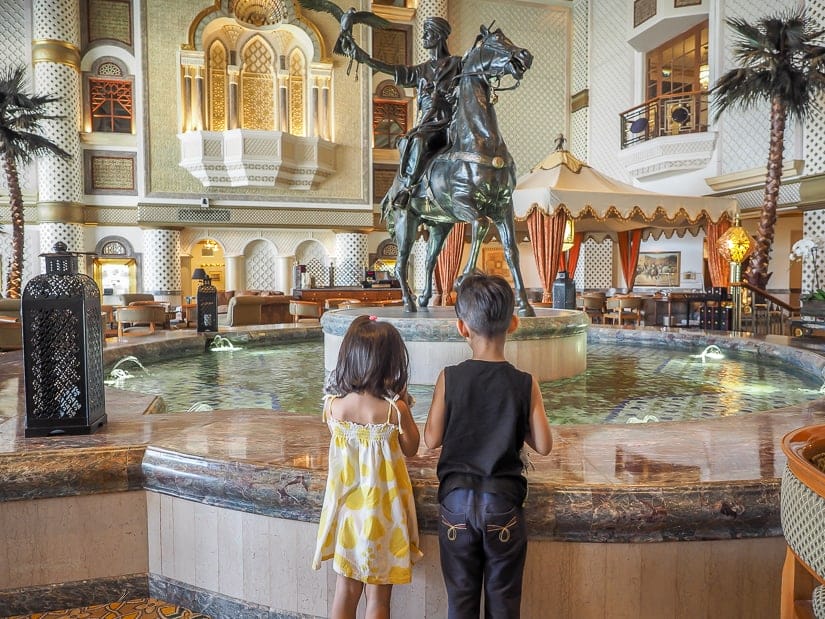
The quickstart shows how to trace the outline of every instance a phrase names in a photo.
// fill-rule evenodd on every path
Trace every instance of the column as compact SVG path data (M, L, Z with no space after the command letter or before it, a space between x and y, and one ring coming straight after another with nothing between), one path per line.
M228 127L230 130L239 128L238 111L238 89L239 67L233 65L227 66L228 81L229 85L227 102L228 106Z
M225 279L223 289L226 290L234 290L238 292L246 289L245 266L245 257L242 255L236 255L232 256L224 255L225 264L224 275Z
M203 73L205 66L204 51L183 50L178 53L183 79L182 131L198 131L203 130L204 107L203 102L204 93L203 82Z
M335 235L336 260L335 271L336 285L343 286L358 286L363 278L363 271L368 262L367 235L363 233L351 232L342 232Z
M278 80L278 90L279 126L276 128L283 133L289 133L289 121L288 90L288 86L287 82L288 78L288 74L279 72L277 80Z
M194 88L192 98L192 108L191 112L192 116L193 129L197 131L204 130L205 126L203 119L204 117L204 67L201 63L201 65L194 67L195 74L194 83Z
M290 295L293 287L292 276L292 268L295 262L295 255L289 255L287 256L279 256L275 258L276 283L277 289L283 291L285 294Z
M181 288L181 259L180 230L176 229L151 229L143 229L143 291L155 295L156 300L169 302L175 305L180 304Z
M307 136L311 136L320 137L321 133L319 124L320 114L320 102L318 85L316 80L313 80L311 87L310 102L310 121L311 125L307 131Z
M54 242L61 240L67 244L69 251L84 251L82 185L83 176L80 143L82 109L80 63L80 9L78 0L34 0L32 6L32 31L33 92L58 97L60 101L52 104L53 112L63 118L43 122L41 134L72 156L66 161L49 154L36 158L38 183L38 217L40 221L40 253L53 251ZM39 264L34 274L42 272ZM83 260L78 263L83 269Z

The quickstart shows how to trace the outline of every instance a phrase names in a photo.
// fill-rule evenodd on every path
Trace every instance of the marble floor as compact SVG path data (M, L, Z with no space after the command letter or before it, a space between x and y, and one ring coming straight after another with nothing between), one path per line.
M207 615L196 613L176 605L151 598L141 598L79 608L13 616L5 619L210 619Z

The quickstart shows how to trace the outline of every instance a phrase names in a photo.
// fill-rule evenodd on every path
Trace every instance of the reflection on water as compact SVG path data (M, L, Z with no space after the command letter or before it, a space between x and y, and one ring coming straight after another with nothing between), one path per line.
M700 351L677 351L646 347L588 344L588 370L580 376L541 384L548 415L553 423L624 423L665 421L725 416L784 407L819 398L820 381L785 367L769 363L756 364L730 357L722 360L695 357ZM253 348L177 359L148 365L149 374L135 376L117 387L163 397L169 412L207 409L263 408L320 415L324 375L322 342L313 341L263 348ZM409 389L417 401L413 411L415 418L423 422L427 415L432 387L414 385Z

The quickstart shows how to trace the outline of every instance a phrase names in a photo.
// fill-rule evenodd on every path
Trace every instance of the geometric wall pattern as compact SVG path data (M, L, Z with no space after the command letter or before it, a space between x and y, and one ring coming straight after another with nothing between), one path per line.
M811 292L817 288L817 281L820 287L825 287L825 270L823 266L825 262L825 210L805 211L803 217L803 238L814 240L817 245L817 251L816 260L804 259L802 265L802 283L801 288L803 293ZM817 269L818 281L813 269Z
M586 239L582 244L576 271L574 277L577 289L582 290L598 289L604 290L612 287L613 251L613 242L609 237L600 242L593 239Z
M419 238L414 242L408 267L408 280L411 288L419 294L424 289L426 282L426 270L427 242L423 236L419 236Z
M812 114L804 123L804 146L805 174L820 174L825 171L825 115L820 107L819 112ZM820 1L816 2L805 2L807 14L816 24L822 26L825 22L825 2Z
M84 242L84 228L83 224L52 222L43 222L39 224L40 240L40 253L53 253L55 243L60 242L65 243L69 252L80 252L85 251ZM78 259L78 271L85 274L85 261L82 259ZM39 258L41 273L45 273L45 258Z
M570 45L572 10L567 7L548 6L535 3L509 3L504 11L500 2L489 0L451 0L448 15L454 31L449 39L453 54L462 54L472 45L481 24L488 26L492 21L510 37L514 45L527 49L535 56L531 69L526 72L518 88L500 92L498 101L494 107L498 120L500 133L516 163L517 176L526 173L553 150L554 140L559 133L568 134L568 120L570 79L567 59L571 57ZM503 77L500 85L505 88L516 83L511 77Z
M316 241L310 240L300 244L295 253L296 262L306 266L307 280L314 279L315 286L324 286L328 285L329 259L323 245Z
M253 290L275 290L277 278L275 263L275 252L271 243L263 240L252 241L246 249L246 288Z
M364 277L363 270L368 261L367 235L362 233L344 232L336 234L335 247L336 258L335 273L336 285L343 286L358 286Z
M143 291L157 295L177 295L181 293L180 234L179 230L151 229L143 229Z

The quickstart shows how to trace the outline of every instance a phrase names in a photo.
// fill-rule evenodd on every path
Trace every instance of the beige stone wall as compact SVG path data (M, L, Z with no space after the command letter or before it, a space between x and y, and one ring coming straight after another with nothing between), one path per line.
M144 52L143 64L146 82L144 119L148 146L146 157L148 194L178 195L182 197L202 195L207 191L196 179L178 165L180 157L177 114L178 71L177 52L186 41L190 25L201 10L213 3L202 0L179 0L172 11L167 0L146 0L145 5L145 25L142 29ZM332 95L333 128L334 142L339 145L336 152L337 174L323 181L316 190L300 191L277 188L238 187L215 188L209 191L210 195L241 196L269 201L305 201L368 202L369 186L369 153L362 147L369 144L367 109L361 102L369 101L367 89L369 81L362 69L356 82L355 74L346 75L347 60L335 56ZM307 19L313 22L324 37L328 51L332 48L338 32L337 23L329 14L307 12Z

